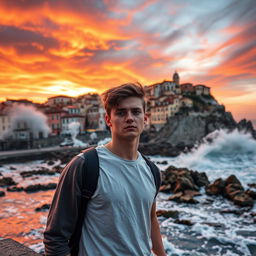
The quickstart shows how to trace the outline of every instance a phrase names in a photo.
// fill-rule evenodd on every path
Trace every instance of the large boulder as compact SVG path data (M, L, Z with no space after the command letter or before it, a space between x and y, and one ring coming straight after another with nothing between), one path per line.
M18 184L15 182L14 181L11 177L2 177L4 178L0 179L0 187L4 187Z
M226 180L218 179L213 182L213 183L208 185L205 189L207 194L210 195L220 195L234 202L234 204L244 207L252 207L254 203L253 198L253 193L251 192L245 191L241 183L235 175L230 175Z
M160 187L160 191L169 193L170 192L174 193L167 200L172 200L180 203L184 203L195 204L199 202L193 198L200 195L199 191L201 186L202 188L210 183L205 173L201 173L192 171L185 168L177 168L173 166L169 166L162 174L162 186Z

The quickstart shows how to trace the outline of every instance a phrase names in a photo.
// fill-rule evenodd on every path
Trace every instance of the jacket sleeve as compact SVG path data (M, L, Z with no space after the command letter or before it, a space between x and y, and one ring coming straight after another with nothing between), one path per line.
M76 223L78 216L78 211L80 203L80 199L82 184L82 173L84 166L84 158L77 156L71 160L69 164L63 169L53 198L48 217L47 222L46 228L44 234L45 256L62 256L67 255L70 251L68 244L70 238L75 228Z

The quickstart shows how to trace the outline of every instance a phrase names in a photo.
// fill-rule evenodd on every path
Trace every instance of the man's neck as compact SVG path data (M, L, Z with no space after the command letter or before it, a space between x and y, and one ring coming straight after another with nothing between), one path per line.
M136 160L138 157L138 152L139 138L137 138L133 140L119 140L115 138L111 138L113 139L108 143L105 145L107 149L111 151L113 153L126 160Z

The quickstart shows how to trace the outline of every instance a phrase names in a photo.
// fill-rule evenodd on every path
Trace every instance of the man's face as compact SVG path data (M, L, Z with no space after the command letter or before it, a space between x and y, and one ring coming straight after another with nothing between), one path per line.
M134 138L139 137L143 130L147 118L145 115L143 108L143 102L141 98L135 97L129 97L120 102L120 104L116 107L111 110L110 116L106 115L106 121L107 125L111 128L112 136L123 138L130 138L130 139Z

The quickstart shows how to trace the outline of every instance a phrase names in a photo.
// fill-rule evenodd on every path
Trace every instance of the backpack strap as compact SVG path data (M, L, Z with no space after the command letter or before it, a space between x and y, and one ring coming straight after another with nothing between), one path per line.
M145 156L146 155L141 154L142 156L145 160L148 166L149 166L154 178L155 183L156 187L156 193L155 197L157 196L161 183L161 177L159 168L150 160Z
M97 152L95 148L90 148L83 151L83 156L85 160L83 169L82 174L82 181L81 200L79 208L79 213L74 233L73 233L69 242L70 249L71 251L71 255L74 256L78 255L79 249L79 244L82 231L82 228L85 216L87 205L89 201L94 193L97 187L98 180L99 174L99 161Z

